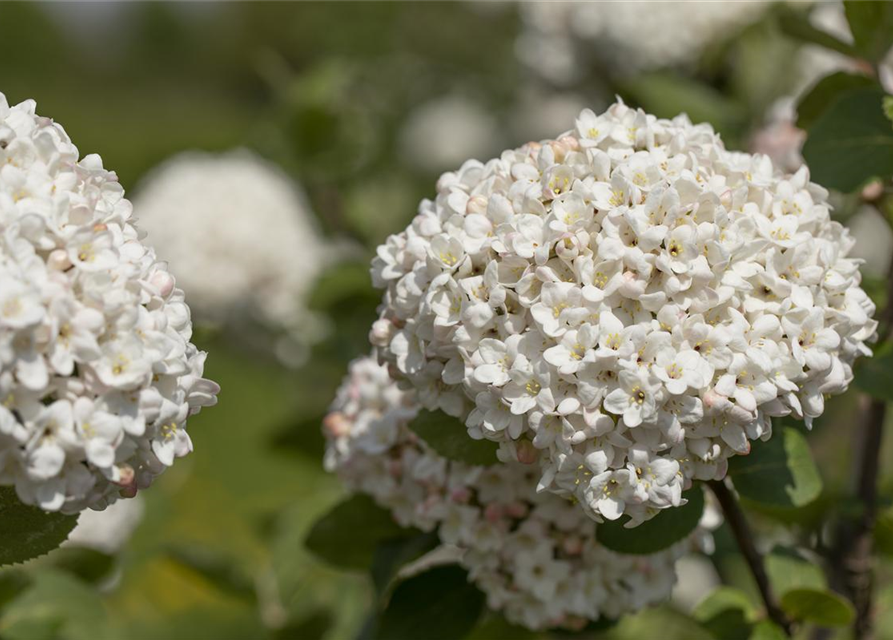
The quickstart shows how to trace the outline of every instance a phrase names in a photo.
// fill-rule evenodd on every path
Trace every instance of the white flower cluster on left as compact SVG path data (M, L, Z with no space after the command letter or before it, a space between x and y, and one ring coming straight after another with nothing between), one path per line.
M477 468L442 458L414 436L406 425L418 412L414 393L401 391L386 370L369 357L354 361L324 424L327 438L326 468L337 473L351 489L370 495L379 505L390 510L399 524L437 532L442 543L457 547L461 554L459 562L468 569L470 579L485 593L489 608L503 613L509 621L534 629L561 627L576 629L604 616L612 619L668 598L676 580L675 561L697 544L709 544L704 529L667 549L649 556L627 556L610 551L595 540L596 525L568 500L536 489L538 473L536 466L510 462Z
M130 222L132 209L115 174L104 169L98 155L88 155L79 161L78 151L60 125L36 114L34 100L11 107L0 93L0 484L13 485L22 501L51 511L76 512L89 507L101 508L146 486L177 458L193 448L185 427L187 417L216 402L217 384L202 378L205 355L190 343L192 326L184 295Z

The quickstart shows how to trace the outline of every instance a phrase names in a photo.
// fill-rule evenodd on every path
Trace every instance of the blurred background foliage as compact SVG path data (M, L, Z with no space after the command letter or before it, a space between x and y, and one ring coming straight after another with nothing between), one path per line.
M311 523L344 496L336 480L322 472L319 422L350 360L368 351L367 333L379 297L368 282L366 265L380 241L406 224L445 166L408 150L404 122L433 98L457 96L483 106L491 123L478 139L482 158L571 126L571 120L549 121L555 100L601 110L617 95L662 117L687 111L695 121L712 121L731 148L746 148L754 131L765 123L770 105L791 91L794 70L787 64L799 46L781 32L777 11L708 48L691 68L622 76L594 65L571 88L557 87L521 64L515 54L521 24L518 5L493 3L248 3L0 4L0 88L11 103L35 97L40 111L62 122L82 153L98 152L132 192L150 168L182 149L224 150L245 145L281 165L305 190L326 234L351 243L354 257L324 272L309 303L325 315L332 330L303 367L292 371L212 330L198 331L196 342L211 353L205 373L223 386L219 406L189 421L196 452L176 465L145 496L147 513L129 544L116 557L72 548L0 573L0 637L9 640L40 638L103 639L351 638L357 635L373 597L370 579L326 566L302 548ZM824 510L845 509L855 393L836 400L809 437L824 480L822 499L802 509L777 513L751 511L759 530L782 544L813 540ZM710 638L676 603L633 616L606 633L612 638ZM719 530L713 563L721 576L758 600L726 529ZM886 585L893 570L893 517L883 518L878 537L887 559L881 570ZM879 636L893 639L893 588L879 595ZM476 638L533 637L491 617L475 633ZM883 469L884 496L893 496L893 469ZM777 525L778 521L795 521L794 539ZM779 557L778 577L790 570Z

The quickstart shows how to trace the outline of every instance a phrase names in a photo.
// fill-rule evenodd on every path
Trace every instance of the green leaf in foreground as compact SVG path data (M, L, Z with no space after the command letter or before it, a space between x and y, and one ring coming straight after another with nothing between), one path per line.
M0 539L4 540L0 548L0 565L20 563L45 554L56 548L65 541L77 522L77 516L46 512L36 507L25 505L19 500L14 489L10 487L0 487Z
M795 620L810 622L822 626L845 626L850 624L855 614L853 607L848 601L835 594L824 590L805 588L790 590L782 596L780 602L782 609Z
M466 637L475 626L484 608L485 596L468 580L467 571L456 565L448 565L435 568L407 579L396 586L387 607L381 616L376 635L377 640L415 640L422 638L429 640L459 640Z
M418 535L418 530L401 528L393 519L388 511L380 507L367 495L356 495L338 504L315 523L305 541L305 546L317 556L333 565L343 568L364 570L369 568L377 548L382 541L398 538Z
M802 97L797 106L797 126L803 129L808 129L821 114L825 112L837 97L850 89L875 86L875 81L868 77L863 75L850 74L845 72L836 72L821 79Z
M845 192L853 191L869 179L877 177L886 178L893 174L893 129L883 110L884 91L878 87L865 87L844 91L813 123L808 132L808 138L803 149L803 155L810 168L812 179L823 186Z
M804 556L798 550L777 546L765 557L766 570L775 594L782 594L795 589L802 588L823 589L828 586L820 564Z
M742 498L762 506L781 508L798 508L810 503L820 495L822 488L821 478L813 460L807 441L799 431L791 427L777 428L768 441L755 443L749 455L733 457L729 462L729 474L733 480L735 488Z
M447 459L471 465L491 465L497 462L496 454L498 447L496 443L486 440L474 440L468 435L465 425L457 418L451 417L441 411L423 411L408 425L410 429L435 451Z
M628 520L607 521L596 526L596 539L607 548L620 553L636 555L645 555L658 552L680 541L689 535L697 526L704 510L704 494L699 484L691 489L683 493L683 497L688 500L687 504L676 508L664 509L653 518L633 528L626 528L622 525Z

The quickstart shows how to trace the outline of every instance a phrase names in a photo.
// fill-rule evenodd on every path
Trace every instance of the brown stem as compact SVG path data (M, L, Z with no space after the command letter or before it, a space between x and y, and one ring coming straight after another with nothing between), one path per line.
M758 588L769 618L783 629L787 636L791 637L791 623L780 607L774 595L766 573L762 556L755 547L753 536L746 518L733 493L723 481L712 481L708 483L723 511L725 518L733 533L739 548L745 559Z
M859 399L862 405L860 413L864 417L859 426L859 445L855 462L855 492L861 511L856 519L843 519L838 528L836 543L831 556L832 572L832 586L851 600L856 610L856 615L853 625L854 639L859 640L868 640L874 636L872 611L873 607L873 572L874 568L873 545L873 533L877 512L877 480L884 419L886 414L885 402L864 396Z

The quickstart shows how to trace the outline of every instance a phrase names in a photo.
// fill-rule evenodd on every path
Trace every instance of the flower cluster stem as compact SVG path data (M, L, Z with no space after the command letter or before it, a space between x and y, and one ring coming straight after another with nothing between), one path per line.
M756 548L752 532L745 516L734 494L723 481L712 481L708 484L716 497L721 507L726 520L732 531L741 552L746 561L764 603L768 617L785 631L787 636L791 637L791 622L779 605L772 590L765 568L762 556Z

